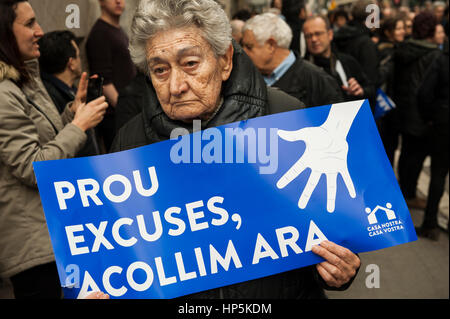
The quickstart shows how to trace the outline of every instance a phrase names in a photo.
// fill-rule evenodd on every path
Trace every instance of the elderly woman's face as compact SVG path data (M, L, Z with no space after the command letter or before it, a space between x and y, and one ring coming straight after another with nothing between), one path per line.
M188 122L197 119L208 119L215 111L219 105L222 82L227 80L231 72L233 49L231 45L224 56L216 57L208 42L202 37L199 29L195 27L180 29L173 29L157 33L147 44L147 61L151 80L163 110L171 119Z

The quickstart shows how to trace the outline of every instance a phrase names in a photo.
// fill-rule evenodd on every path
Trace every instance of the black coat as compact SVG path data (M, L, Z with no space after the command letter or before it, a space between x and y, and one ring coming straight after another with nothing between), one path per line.
M115 109L115 126L116 132L126 123L132 118L138 114L142 112L144 105L149 103L149 101L151 98L148 92L151 86L151 84L148 78L145 74L138 72L135 78L131 81L129 85L119 92L118 100Z
M304 102L307 107L324 105L341 102L343 101L341 90L336 80L320 68L298 56L297 59L294 63L280 79L271 86L278 88Z
M419 110L422 117L426 122L430 122L442 135L449 135L449 57L448 46L440 56L438 56L425 75L421 85L418 91L418 100Z
M272 88L268 89L261 75L241 48L235 46L235 52L233 58L233 70L228 81L223 84L222 93L224 101L220 109L204 128L213 127L269 114L298 109L304 107L303 103L279 90ZM313 298L325 298L323 288L332 289L331 287L327 287L314 266L310 266L280 274L203 292L188 296L188 298ZM161 108L153 88L148 92L152 97L152 102L144 107L143 111L122 127L113 144L112 151L120 151L169 139L172 128L183 127L192 131L192 124L187 124L169 119ZM341 289L346 289L350 284Z
M367 77L374 83L378 83L378 57L376 45L375 45L370 36L370 30L362 24L351 22L341 28L335 33L333 43L338 51L351 55L358 61Z
M342 90L343 97L346 101L359 100L363 98L371 100L371 106L373 101L375 101L376 96L375 84L367 77L358 61L350 55L340 52L332 53L331 59L320 58L309 56L308 60L320 67L330 75L333 76L340 86L343 84L336 70L336 60L340 61L346 75L347 79L354 78L360 85L364 91L364 95L357 97L348 95L345 91Z
M435 45L423 40L416 40L412 39L401 43L395 53L394 61L395 65L394 78L394 94L393 99L397 106L401 127L403 133L419 137L425 135L427 130L427 125L423 118L420 114L418 106L418 97L419 89L423 82L426 74L433 63L442 53Z

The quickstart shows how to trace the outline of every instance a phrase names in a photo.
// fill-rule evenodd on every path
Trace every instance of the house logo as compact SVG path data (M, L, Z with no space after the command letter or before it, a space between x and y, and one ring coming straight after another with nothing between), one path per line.
M388 202L385 206L378 205L374 208L366 207L365 211L367 214L367 218L370 226L367 227L367 230L370 237L381 235L404 229L403 224L400 220L397 219L395 212L392 208L392 204Z
M392 220L396 218L395 212L392 209L392 205L391 203L387 203L385 207L377 205L372 211L368 206L365 210L368 215L368 220L370 225L378 223L377 217L376 214L378 211L384 211L388 219L388 220Z

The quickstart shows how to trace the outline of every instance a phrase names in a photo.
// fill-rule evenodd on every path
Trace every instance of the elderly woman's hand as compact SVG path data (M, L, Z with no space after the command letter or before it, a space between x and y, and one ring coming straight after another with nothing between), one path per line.
M95 292L91 293L84 298L82 299L110 299L109 295L99 291L97 292Z
M329 241L324 241L317 245L312 247L312 252L324 258L326 261L323 262L316 265L317 270L328 286L339 288L349 282L355 275L361 263L359 257L346 248Z

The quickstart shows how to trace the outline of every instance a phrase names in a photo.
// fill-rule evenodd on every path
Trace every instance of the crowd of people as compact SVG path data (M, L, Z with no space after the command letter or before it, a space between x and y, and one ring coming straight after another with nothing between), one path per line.
M0 277L11 279L16 298L61 298L61 291L52 249L32 167L34 161L63 159L125 150L169 139L172 129L182 127L191 132L193 119L201 119L203 129L260 116L302 108L368 98L374 113L380 89L397 105L376 120L388 156L393 166L395 150L401 149L398 167L400 186L409 206L425 209L425 220L417 233L436 241L439 232L437 222L438 203L443 194L448 164L448 5L437 1L429 8L420 8L416 11L382 2L380 28L367 28L368 0L358 0L349 8L330 10L327 15L311 14L302 0L273 1L270 11L259 15L243 9L230 19L214 0L141 0L133 19L130 40L120 25L120 18L125 9L125 0L99 0L101 15L90 32L84 47L71 31L63 30L44 33L29 2L25 0L0 0ZM281 274L196 294L195 298L325 298L324 289L342 290L348 288L357 274L360 264L358 256L344 247L327 241L312 250L326 260L322 263ZM426 156L431 156L431 178L428 201L416 197L417 180ZM89 82L100 79L102 93L90 100L88 96ZM85 49L90 76L82 70L80 51ZM106 294L96 293L91 298L107 298Z
M368 99L375 115L380 96L386 96L396 106L377 118L377 126L390 163L395 166L395 153L399 149L398 172L399 184L409 207L425 210L425 218L422 226L416 229L419 235L436 241L440 233L437 220L439 202L443 195L448 168L448 71L445 64L448 60L448 3L424 1L422 6L416 4L411 8L393 4L389 1L357 1L349 8L337 8L322 14L308 13L305 2L292 0L274 0L267 13L256 14L243 10L234 15L232 21L234 39L240 43L264 78L268 86L276 87L301 100L309 107L319 105L358 99ZM426 156L431 156L431 178L427 199L417 196L417 184ZM370 4L377 4L379 15L373 15L372 9L366 10ZM437 65L443 69L436 69Z

